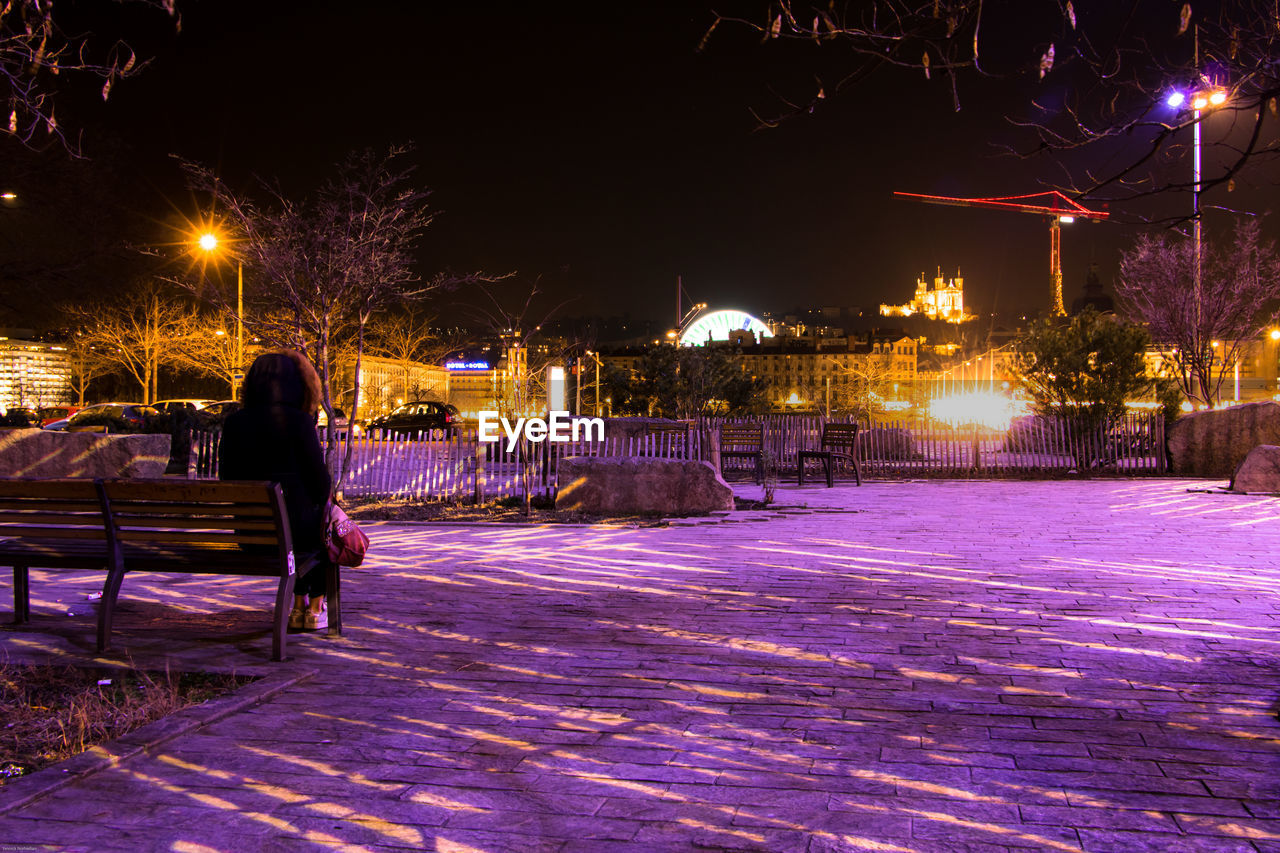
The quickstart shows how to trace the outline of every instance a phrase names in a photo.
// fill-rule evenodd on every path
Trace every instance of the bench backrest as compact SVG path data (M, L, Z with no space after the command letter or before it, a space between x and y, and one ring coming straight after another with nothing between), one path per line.
M669 422L650 422L645 425L646 434L655 435L661 435L674 434L684 436L688 435L693 425L690 421L671 421Z
M98 483L91 479L11 479L0 479L0 536L67 539L106 540L107 534Z
M857 423L829 423L824 425L821 440L821 448L851 453L855 450L859 427Z
M720 444L721 450L743 451L757 451L762 449L763 441L763 425L758 423L741 423L737 424L726 424L721 427L720 434Z
M283 562L293 548L280 487L270 482L120 479L101 483L118 540L124 546L137 543L168 544L176 547L220 545L255 546L250 553L278 556Z

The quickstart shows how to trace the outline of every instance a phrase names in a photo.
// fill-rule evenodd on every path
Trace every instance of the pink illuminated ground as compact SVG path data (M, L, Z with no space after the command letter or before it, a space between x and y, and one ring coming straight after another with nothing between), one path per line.
M633 851L738 850L785 851L1280 851L1280 500L1187 491L1217 483L1100 480L1087 482L889 482L779 490L779 508L663 528L374 526L371 565L345 575L346 637L295 637L291 662L271 665L265 619L270 585L242 580L131 576L125 580L115 638L138 664L282 674L316 673L262 701L0 815L0 844L78 845L88 850L228 850ZM37 573L32 580L34 622L0 634L10 660L92 659L92 575Z

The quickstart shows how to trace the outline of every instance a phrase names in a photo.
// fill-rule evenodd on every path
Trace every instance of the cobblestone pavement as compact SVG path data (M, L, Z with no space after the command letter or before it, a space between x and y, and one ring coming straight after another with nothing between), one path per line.
M102 850L229 850L631 851L740 850L795 851L1280 851L1280 610L1280 500L1188 491L1204 482L1099 480L1080 482L870 482L863 486L782 488L778 508L662 528L375 525L370 567L345 574L346 636L295 636L291 662L271 665L266 615L273 592L261 581L129 576L122 591L115 641L139 665L312 675L253 705L0 815L0 842ZM93 659L92 574L34 573L32 624L0 632L11 660Z

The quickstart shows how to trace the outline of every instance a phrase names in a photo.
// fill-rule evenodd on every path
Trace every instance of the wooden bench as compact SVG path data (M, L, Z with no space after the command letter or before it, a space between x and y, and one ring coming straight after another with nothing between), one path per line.
M645 437L652 437L655 444L653 450L660 453L665 450L670 454L687 455L690 444L693 423L689 421L658 421L645 423Z
M88 479L70 480L0 479L0 538L0 565L12 566L14 587L14 622L20 624L29 621L29 567L54 569L107 570L111 558L100 482Z
M858 442L859 426L855 423L829 423L824 425L820 442L820 449L800 451L798 457L798 485L805 485L805 464L808 459L817 459L822 462L828 488L834 486L834 474L837 461L846 460L852 463L857 485L861 486L861 477Z
M97 641L99 652L109 647L114 607L125 574L134 571L267 577L279 579L272 619L272 660L285 659L288 620L296 578L327 563L318 554L295 555L280 487L272 483L168 480L114 480L106 481L0 481L0 534L15 537L0 544L0 563L15 566L15 621L29 619L27 567L105 569L107 574L100 603ZM340 592L336 567L328 566L329 635L341 634ZM95 491L99 505L95 512L84 496L86 486ZM40 496L22 501L17 492L33 486Z
M720 443L719 447L721 472L723 476L724 462L727 458L746 458L755 460L756 478L757 482L764 482L763 451L763 424L757 423L724 424L720 430Z

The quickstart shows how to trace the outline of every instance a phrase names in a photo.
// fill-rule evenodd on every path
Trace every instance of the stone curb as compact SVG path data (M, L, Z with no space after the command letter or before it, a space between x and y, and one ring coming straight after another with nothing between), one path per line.
M239 711L267 700L279 692L314 676L318 670L309 669L291 673L284 673L263 677L228 695L189 707L139 728L113 741L95 746L58 764L20 778L0 787L0 816L9 813L76 781L103 770L118 766L136 755L147 752L178 736L201 728Z

